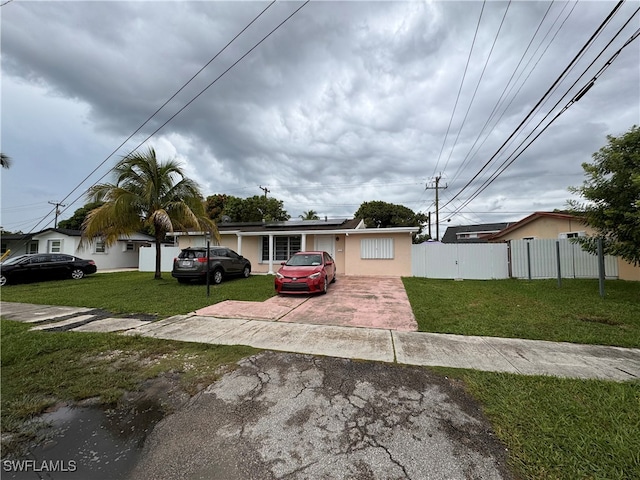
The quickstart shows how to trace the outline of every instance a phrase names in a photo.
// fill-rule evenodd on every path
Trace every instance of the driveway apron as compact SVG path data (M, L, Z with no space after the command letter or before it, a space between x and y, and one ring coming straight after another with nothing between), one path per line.
M478 405L464 390L462 385L419 368L377 363L269 352L241 360L237 369L225 375L193 399L191 404L160 422L147 440L142 458L130 478L138 480L217 479L231 480L308 479L401 479L464 480L474 478L489 480L513 478L506 467L506 451L497 439Z
M401 279L396 277L373 277L341 276L330 286L327 295L275 296L263 302L249 302L227 301L206 307L195 312L199 316L209 316L221 318L238 318L308 324L388 329L398 331L417 331L417 324Z

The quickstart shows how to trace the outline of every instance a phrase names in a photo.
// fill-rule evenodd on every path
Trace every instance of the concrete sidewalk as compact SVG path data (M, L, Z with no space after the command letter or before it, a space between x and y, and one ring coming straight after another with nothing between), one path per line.
M440 366L531 375L547 375L572 378L593 378L620 381L640 379L640 349L503 338L410 332L401 332L392 330L289 323L231 318L217 318L198 315L180 315L154 322L137 319L107 318L98 316L92 321L92 311L86 308L60 307L1 302L0 313L4 318L32 323L41 330L102 331L120 331L127 335L138 335L173 340L226 345L243 345L269 350L426 366Z

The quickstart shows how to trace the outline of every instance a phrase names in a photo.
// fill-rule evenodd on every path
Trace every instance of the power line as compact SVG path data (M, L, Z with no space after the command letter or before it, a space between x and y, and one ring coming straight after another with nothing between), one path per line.
M592 44L594 40L621 6L624 1L620 1L609 14L567 66L548 89L541 98L509 136L507 139L480 169L458 192L446 205L463 193L471 184L493 161L502 151L505 147L520 131L527 121L536 113L540 106L551 93L581 56L584 51Z
M480 86L493 52L508 12L511 5L511 0L510 0L505 10L500 24L486 60L477 83L466 111L453 144L451 148L443 169L445 172L447 167L460 136L472 107L477 93Z
M136 146L130 153L135 151L140 147L190 105L215 83L239 63L285 23L307 4L311 0L308 0L288 16L235 62L211 82L186 104ZM183 87L177 92L133 133L97 167L77 186L63 199L63 201L70 197L86 180L112 156L145 125L159 111L187 85L183 85ZM268 9L276 2L274 0L264 9L247 25L210 60L207 65L220 55L227 47L245 31ZM93 185L95 185L109 174L112 169L109 169L106 173L99 178ZM70 205L75 204L82 196L84 193L71 202ZM206 66L190 79L188 83L203 70ZM31 230L33 231L44 219L44 218ZM47 216L51 214L50 211Z
M637 29L621 48L616 51L605 64L596 74L593 78L588 81L572 98L562 110L558 112L548 124L516 155L512 158L515 153L540 125L545 120L568 93L568 90L552 109L538 124L534 129L512 153L498 168L463 204L460 208L463 208L476 198L492 183L511 165L515 162L538 137L561 115L584 96L593 86L597 80L619 55L623 49L640 36L640 29ZM616 35L616 38L622 30L640 10L640 7L623 26ZM595 62L595 59L587 68L579 78L569 89L573 88L577 82ZM615 36L604 48L597 58L604 52L615 38Z
M218 57L238 38L266 12L275 2L274 0L269 4L243 28L203 66L186 82L173 94L132 133L105 158L75 187L61 200L64 202L76 191L100 168L146 125L163 109ZM50 215L55 210L51 210L42 220L32 228L31 232ZM112 169L109 169L98 181L102 180ZM82 195L69 204L69 206L73 205ZM62 213L67 210L63 210Z
M432 176L435 176L446 142L452 123L457 107L466 76L468 69L480 26L484 9L487 0L484 0L482 6L480 14L476 28L467 60L460 85L449 122L443 141L443 142Z
M452 184L457 179L464 168L470 161L474 159L480 149L488 139L491 134L510 106L526 83L529 78L563 26L577 5L575 1L571 10L531 70L500 115L495 121L494 125L489 131L475 153L471 155L481 137L495 116L503 101L511 92L535 56L540 47L541 47L568 4L566 3L545 35L518 77L512 85L512 82L520 66L525 58L553 5L553 1L547 9L536 30L530 40L518 63L513 71L500 96L475 140L451 179Z
M298 8L281 22L258 42L230 66L219 75L188 102L167 120L157 128L136 146L130 153L134 152L150 139L196 100L225 75L275 32L299 11L311 1L308 0ZM111 169L97 180L94 185L106 177L111 170ZM75 203L81 196L72 202Z

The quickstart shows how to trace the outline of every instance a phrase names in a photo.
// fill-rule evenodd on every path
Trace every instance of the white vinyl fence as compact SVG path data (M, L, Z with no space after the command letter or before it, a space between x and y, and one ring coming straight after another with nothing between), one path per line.
M558 265L557 260L559 247L560 267L562 278L598 278L598 260L597 256L584 251L580 245L567 239L556 240L552 239L540 239L531 241L521 240L511 241L511 276L518 278L529 278L529 264L531 271L531 278L556 278ZM605 278L618 278L618 265L616 257L605 256ZM527 244L529 249L529 256L527 256Z
M449 279L497 279L513 277L518 278L556 278L558 273L558 248L559 246L560 269L562 278L598 278L598 260L596 255L592 255L582 250L580 246L568 240L541 239L528 241L518 240L508 243L484 244L444 244L436 242L428 242L412 246L412 275L419 277ZM618 266L616 257L605 256L605 278L618 278Z
M500 279L509 277L507 244L444 244L437 242L427 242L412 246L412 275L421 277L449 279Z
M155 262L156 248L155 245L151 247L141 247L139 253L139 271L150 272L155 272ZM161 272L171 272L173 265L173 259L178 256L181 250L180 248L173 246L167 246L163 245L161 248Z

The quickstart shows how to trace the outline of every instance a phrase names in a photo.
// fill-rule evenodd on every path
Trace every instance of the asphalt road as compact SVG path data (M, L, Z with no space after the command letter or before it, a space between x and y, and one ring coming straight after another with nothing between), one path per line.
M496 438L477 404L456 381L433 375L424 368L285 353L265 352L241 361L237 369L227 374L195 397L185 406L159 423L147 439L142 456L131 475L131 479L208 479L381 479L512 479L506 467L506 451Z

